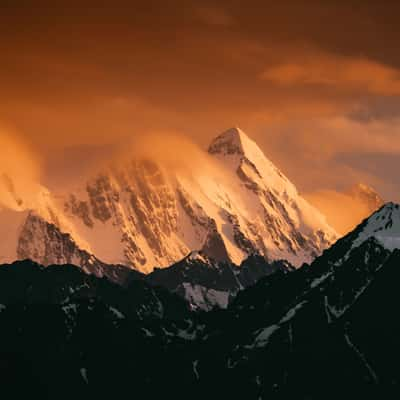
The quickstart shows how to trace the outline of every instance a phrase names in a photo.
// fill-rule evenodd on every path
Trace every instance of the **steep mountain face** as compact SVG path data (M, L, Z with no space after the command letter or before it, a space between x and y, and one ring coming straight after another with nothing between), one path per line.
M398 289L400 256L396 238L400 235L400 206L388 203L366 220L355 230L337 242L313 262L289 273L282 269L260 280L257 284L242 291L226 310L215 310L205 313L192 312L184 301L165 290L154 288L140 280L134 280L124 288L113 285L106 280L88 276L71 267L52 267L44 269L27 261L0 268L0 348L2 372L0 376L3 393L12 393L15 398L26 398L25 388L31 397L52 398L99 398L120 397L134 389L148 398L186 398L188 394L194 398L246 398L250 399L397 398L400 393L400 372L398 367L400 323L396 317L400 302ZM185 274L185 268L178 266L174 269L177 275ZM192 262L199 262L204 255L192 254ZM194 278L201 282L202 265ZM169 281L172 288L176 285L173 278Z
M146 281L155 286L163 287L174 293L177 293L187 301L193 309L198 309L208 311L216 307L222 308L226 308L229 304L241 290L253 285L260 279L280 271L287 274L295 269L286 261L275 261L268 264L263 257L255 255L250 256L242 262L240 267L228 262L218 262L209 258L204 254L200 252L193 252L182 260L168 268L162 269L156 269L150 274L146 276Z
M7 176L7 179L0 180L0 189L2 196L0 203L0 262L11 262L17 259L32 258L44 265L55 263L59 264L69 262L84 266L88 261L90 257L95 258L89 254L83 255L80 251L78 243L71 237L70 232L72 228L64 214L58 208L54 197L47 189L40 185L32 187L28 195L19 193L15 187L11 178Z
M244 260L240 266L225 262L218 262L211 259L201 252L193 252L182 260L166 269L155 269L151 274L147 275L146 280L153 285L164 287L186 299L195 309L209 310L215 307L226 308L241 290L254 285L262 278L279 272L286 274L295 270L287 261L276 261L269 263L261 256L253 255ZM392 203L388 203L350 234L341 239L313 263L311 267L306 267L301 271L307 271L307 279L303 280L302 290L306 290L308 285L319 283L333 275L333 271L326 270L332 265L336 266L346 261L352 251L362 245L362 248L383 248L385 253L400 247L400 222L400 211L398 205ZM374 255L362 254L367 260ZM348 283L344 280L341 285L345 287ZM354 269L350 268L353 274Z
M165 357L173 358L174 348L166 349L172 337L177 344L197 334L198 324L193 323L187 304L178 297L160 288L153 288L141 280L133 280L125 289L106 280L87 275L74 266L49 266L44 268L30 261L22 261L0 267L0 321L5 328L0 331L0 380L2 387L2 395L18 399L27 397L47 399L90 398L107 398L111 395L116 376L105 371L112 365L119 370L124 363L126 371L119 379L126 380L129 374L139 379L135 389L142 393L141 388L149 385L145 377L149 369L156 368L161 372L163 366L156 363L152 366L145 358L155 358L154 351L164 349ZM97 360L108 358L109 364L103 371L104 382L108 382L105 392L88 390L89 372L96 353L102 356ZM152 341L156 335L158 344L153 348ZM159 361L166 363L166 358L160 354ZM129 365L129 358L137 365ZM117 359L125 353L126 359Z
M155 267L165 267L180 260L192 251L196 250L219 262L232 262L238 265L251 254L258 254L270 261L284 259L297 266L314 258L336 238L335 232L326 223L323 216L306 202L297 192L294 186L263 154L256 144L236 127L217 137L210 146L207 161L215 167L209 170L178 171L172 170L152 161L133 161L120 167L115 167L89 181L84 189L68 195L63 206L66 215L78 237L87 243L86 250L105 262L128 265L143 272L149 272ZM213 175L213 171L218 170L219 174Z
M353 246L356 246L371 238L375 239L388 250L392 250L400 248L400 205L393 203L387 203L356 229L355 233L357 236L354 242Z
M10 194L7 206L0 209L1 227L0 253L2 257L0 262L11 262L17 259L28 259L35 260L45 266L56 264L60 265L71 264L80 266L83 271L98 277L106 277L110 280L124 286L137 279L146 281L154 286L164 287L189 301L193 308L207 310L217 307L225 308L239 291L253 284L259 279L280 269L290 272L292 268L288 262L278 261L268 263L262 256L252 255L248 257L238 266L231 264L227 254L221 256L221 249L226 249L220 236L219 236L215 225L211 223L210 231L204 239L203 252L192 252L170 268L161 270L158 268L147 276L122 266L104 263L90 252L84 249L86 245L67 216L69 211L79 215L90 226L94 225L89 214L89 208L72 196L66 212L60 212L60 208L52 195L44 188L38 187L37 193L28 201L13 190ZM98 205L94 208L96 216L105 215L106 211L98 211L103 208ZM150 185L151 179L146 177L142 183ZM107 249L107 237L105 237L102 250ZM115 227L119 229L125 225L123 220ZM155 214L155 223L163 223ZM150 169L153 164L145 163L145 168ZM152 197L157 191L153 190L148 192ZM167 230L170 224L166 220L164 225ZM135 176L139 173L136 171L130 175ZM140 193L139 188L135 188L136 193ZM158 240L154 239L154 243L158 246ZM160 247L165 244L160 240ZM10 187L10 180L6 180Z
M23 210L0 209L0 219L2 223L0 227L0 261L2 263L28 259L35 260L45 266L53 264L73 264L78 266L85 272L93 275L97 277L107 277L110 281L123 284L133 272L126 267L106 264L93 255L80 248L69 233L63 233L57 225L48 221L55 217L55 215L50 216L46 219L32 211L21 209Z
M228 391L230 395L246 395L250 398L329 398L361 396L384 397L399 392L400 372L396 364L400 348L397 338L400 330L400 326L395 315L400 303L398 292L393 286L393 280L397 280L400 255L398 242L400 222L399 205L387 204L365 221L354 231L327 250L310 265L284 276L278 273L262 280L254 286L240 293L229 308L221 324L215 318L210 331L221 332L214 337L212 347L224 349L218 358L208 355L198 362L199 370L203 371L204 387L213 386L218 394L226 393L226 386L218 382L233 382ZM217 373L221 380L216 382L214 377Z
M236 191L242 190L240 196L247 199L246 213L239 211L236 220L238 226L246 226L248 230L244 230L244 242L248 241L257 248L261 247L260 253L269 259L285 259L298 266L303 262L309 262L337 238L332 228L328 226L323 216L300 196L295 187L265 156L257 145L242 131L238 128L234 128L227 131L215 139L208 150L220 163L234 171L238 180ZM234 225L233 230L235 239L243 251L246 247L246 243L241 243L241 235Z
M262 256L269 262L284 259L297 267L312 260L336 239L336 233L326 222L324 217L301 197L294 186L264 155L255 143L238 128L233 128L216 138L204 155L204 168L171 168L148 159L124 161L101 172L72 192L55 195L40 187L35 198L27 201L14 189L10 177L0 182L8 192L7 205L2 207L3 230L13 232L0 246L0 258L4 263L23 258L30 258L44 265L66 263L74 263L88 270L100 270L101 264L124 265L148 274L156 267L164 268L181 260L193 251L199 251L217 262L230 262L239 265L249 256L255 254Z

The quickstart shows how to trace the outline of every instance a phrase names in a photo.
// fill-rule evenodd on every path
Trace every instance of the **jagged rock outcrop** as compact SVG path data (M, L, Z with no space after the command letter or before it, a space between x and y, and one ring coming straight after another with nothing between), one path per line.
M290 272L280 268L254 285L240 292L226 310L215 309L206 313L193 312L183 300L164 289L155 288L140 280L133 280L124 287L112 285L108 280L88 276L72 266L52 266L44 268L27 261L0 267L0 341L2 393L18 398L97 398L122 397L133 390L151 399L191 397L200 399L211 396L217 398L278 399L304 398L318 400L322 398L397 398L400 393L400 372L398 366L400 325L397 315L400 299L398 290L400 255L399 245L400 225L400 206L388 203L354 230L334 244L312 263ZM172 290L185 274L193 282L202 282L205 269L210 267L204 255L196 253L172 270L175 274L164 280ZM214 273L215 282L228 271L225 267L216 265ZM263 260L258 267L254 264L246 271L252 274L265 265ZM159 270L160 277L169 270Z
M20 201L9 179L3 179L2 184L8 189L17 226L10 227L16 237L0 251L0 260L12 262L14 253L19 258L29 257L43 264L73 262L85 268L91 256L105 264L124 265L147 274L157 267L166 267L179 261L192 251L200 251L218 262L232 262L238 265L250 255L257 254L270 261L285 259L297 267L311 261L336 239L336 234L321 214L301 197L294 186L265 156L256 144L237 127L222 134L212 141L207 153L203 154L205 165L214 167L197 169L166 167L162 162L146 159L122 161L100 172L71 192L55 195L42 188L37 199L29 204ZM44 221L55 226L57 230L49 229ZM30 243L34 234L34 245Z
M335 239L336 235L319 212L308 204L298 193L294 186L264 155L255 143L237 127L218 136L211 144L204 159L224 173L215 176L210 172L171 170L152 160L133 161L120 167L115 167L93 179L84 189L68 196L64 208L78 235L89 244L91 252L106 262L125 264L144 272L149 272L155 267L165 267L180 260L190 252L197 250L218 261L228 261L239 264L251 254L258 254L271 261L285 258L297 266L310 261ZM113 244L104 246L105 241Z

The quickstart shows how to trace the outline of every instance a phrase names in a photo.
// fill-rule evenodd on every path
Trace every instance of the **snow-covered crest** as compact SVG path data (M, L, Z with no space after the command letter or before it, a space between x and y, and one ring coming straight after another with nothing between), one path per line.
M252 178L262 180L271 188L280 193L288 192L294 195L297 191L294 185L288 179L264 154L257 144L251 139L239 128L235 127L226 131L213 140L208 149L209 153L221 159L225 159L225 162L230 162L234 164L243 164L242 169L246 165L247 169L252 169L255 176Z
M72 194L66 204L66 209L80 236L87 238L94 253L108 262L128 264L143 271L149 271L156 266L165 267L182 258L192 250L202 250L213 258L232 261L238 264L249 254L258 253L271 260L284 258L297 265L312 259L336 238L336 234L326 223L323 216L299 195L294 185L268 160L254 141L238 128L232 128L214 139L209 147L208 153L213 157L221 173L216 176L214 168L194 169L190 172L168 168L154 160L131 162L123 168L111 170L94 178L86 186L86 190Z
M246 134L238 127L234 127L229 129L218 136L212 141L208 149L209 153L214 154L218 154L227 155L236 154L245 155L249 150L251 151L252 144L250 140Z
M391 251L395 249L400 249L400 205L391 202L386 204L365 221L360 227L358 236L354 243L353 247L356 247L368 239L372 237L376 239L387 249Z
M297 266L310 261L337 238L336 233L326 222L323 216L300 196L294 185L265 156L257 144L238 128L233 128L214 139L204 157L212 158L221 173L216 174L213 168L196 168L191 171L169 168L155 160L130 160L122 166L115 166L99 173L72 192L61 196L54 197L37 213L46 220L54 224L63 232L68 233L73 241L88 253L109 264L124 264L148 273L155 267L166 267L181 259L193 250L202 250L205 255L221 261L231 261L239 265L249 254L260 254L269 260L286 259Z

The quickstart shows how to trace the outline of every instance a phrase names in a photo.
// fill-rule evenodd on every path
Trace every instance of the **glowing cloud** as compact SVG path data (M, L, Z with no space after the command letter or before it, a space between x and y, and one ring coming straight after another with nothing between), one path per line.
M330 87L341 90L352 91L359 91L379 95L400 95L400 71L392 67L366 58L358 57L349 57L327 54L317 54L294 61L290 61L268 67L261 75L261 79L285 86L292 86L296 85L305 86L309 85Z
M0 206L3 206L14 209L22 209L27 208L34 200L40 188L39 182L40 174L40 165L26 145L18 139L16 133L12 133L0 128L0 146L1 150L0 165Z

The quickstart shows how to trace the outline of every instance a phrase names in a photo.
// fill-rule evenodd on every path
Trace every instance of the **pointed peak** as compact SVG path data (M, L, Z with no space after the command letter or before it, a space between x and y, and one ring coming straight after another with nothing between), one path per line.
M208 150L209 154L239 154L244 155L246 147L251 140L241 129L237 127L233 127L225 131L214 139L211 143Z
M218 137L227 137L238 138L239 140L243 137L244 138L248 138L248 137L239 127L235 126L234 126L221 133Z
M375 212L367 219L364 222L359 228L359 235L354 245L359 245L369 238L373 237L383 244L383 246L389 250L400 249L400 205L392 202L390 202L383 205L380 209Z
M238 127L234 127L222 133L213 140L208 149L208 153L223 161L225 165L234 170L246 184L259 187L266 187L278 193L290 193L291 197L298 195L295 187L287 178L265 155L256 142L252 139Z
M364 222L368 226L374 226L375 231L382 231L393 227L394 224L396 224L399 232L399 238L400 236L400 205L393 202L389 202L384 204L378 209L369 216ZM391 221L391 223L387 224L388 221Z
M385 215L389 213L398 212L400 216L400 205L396 203L392 202L387 202L379 209L374 213L372 215L369 219L382 215Z

